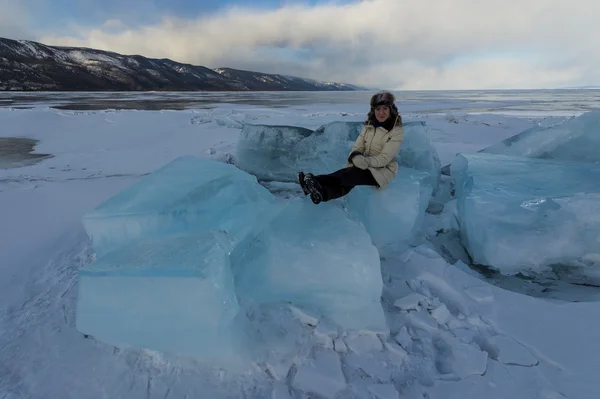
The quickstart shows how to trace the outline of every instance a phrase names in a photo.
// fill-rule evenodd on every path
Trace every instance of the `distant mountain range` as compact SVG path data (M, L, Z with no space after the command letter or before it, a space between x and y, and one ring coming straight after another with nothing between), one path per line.
M584 86L572 86L564 87L564 89L600 89L600 85L588 85Z
M86 48L49 46L33 41L15 40L0 38L0 91L12 90L35 91L237 91L352 91L364 89L355 85L331 82L323 82L297 77L239 70L227 68L210 69L206 67L180 63L167 59L154 59L136 55L124 55L112 52Z

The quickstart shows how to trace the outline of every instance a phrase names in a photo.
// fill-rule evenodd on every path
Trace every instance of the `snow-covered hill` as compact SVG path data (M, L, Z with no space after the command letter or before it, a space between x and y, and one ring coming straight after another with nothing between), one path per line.
M0 38L0 90L109 91L115 90L121 91L168 90L180 91L189 90L227 91L306 91L357 90L356 86L278 75L270 75L257 72L243 71L226 68L212 70L206 67L180 63L167 59L152 59L137 55L124 55L112 52L86 48L48 46L37 42Z
M229 68L218 68L214 70L225 77L233 80L243 85L245 90L341 90L361 90L358 86L348 84L332 82L322 82L308 79L285 75L273 74L269 74L240 70Z

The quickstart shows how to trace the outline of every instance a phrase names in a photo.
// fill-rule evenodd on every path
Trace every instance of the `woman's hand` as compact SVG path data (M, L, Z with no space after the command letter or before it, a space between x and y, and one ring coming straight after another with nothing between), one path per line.
M368 163L366 159L363 155L355 155L352 159L351 161L353 165L360 169L364 170L368 168L369 167Z

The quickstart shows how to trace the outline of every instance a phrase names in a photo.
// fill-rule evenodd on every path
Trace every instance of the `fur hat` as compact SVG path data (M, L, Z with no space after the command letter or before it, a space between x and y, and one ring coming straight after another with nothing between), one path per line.
M402 118L400 115L396 105L395 104L395 97L392 93L388 92L380 92L372 96L370 103L371 108L368 114L365 124L376 124L377 122L375 115L375 110L378 106L383 105L388 106L390 110L390 119L392 126L397 125L402 126ZM391 126L387 129L390 130Z
M395 97L392 93L388 92L381 92L372 96L370 103L371 108L375 108L381 105L383 105L387 106L391 108L395 101Z

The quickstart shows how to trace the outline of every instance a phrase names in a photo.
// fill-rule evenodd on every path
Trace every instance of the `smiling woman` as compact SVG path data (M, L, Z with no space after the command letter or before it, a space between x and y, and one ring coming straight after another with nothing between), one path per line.
M402 124L402 119L394 102L395 98L393 94L388 92L381 92L372 96L367 120L349 155L347 164L341 169L329 174L315 176L311 173L300 172L298 178L305 195L310 195L311 200L316 204L336 199L347 195L354 187L362 185L376 187L382 190L396 177L398 170L397 156L404 138L404 130Z

